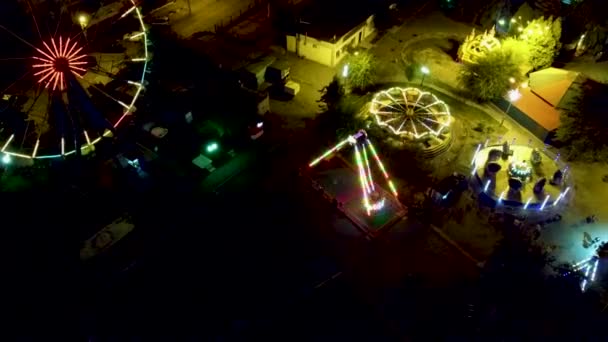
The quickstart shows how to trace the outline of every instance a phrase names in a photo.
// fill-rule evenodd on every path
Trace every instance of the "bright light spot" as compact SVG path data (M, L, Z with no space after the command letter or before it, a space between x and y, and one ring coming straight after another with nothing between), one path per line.
M500 195L497 202L499 203L497 204L501 204L503 200L507 190L504 190Z
M518 31L521 32L523 31L523 28L522 27L518 27Z
M343 66L342 75L343 77L347 77L348 76L349 68L348 64L347 64Z
M263 122L258 122L256 126L258 128L262 128L263 126Z
M2 158L2 162L5 164L10 164L11 160L11 158L9 154L4 154L4 156Z
M515 17L514 19L513 17L511 20L511 23L515 23L516 21Z
M503 19L501 19L498 21L499 25L505 25L505 20Z
M541 212L544 209L550 197L550 195L547 195L544 200L540 208Z
M509 80L510 83L514 84L516 81L517 80L513 77L510 77Z
M209 153L216 151L219 147L220 146L216 143L215 142L208 144L206 148L207 152L211 152Z
M487 192L488 189L491 183L491 180L489 180L485 183L487 184L484 186L483 192Z
M513 90L509 90L508 95L509 101L514 102L521 98L521 94L518 89L511 89Z
M422 66L421 69L420 69L423 74L428 75L430 72L429 68L425 66Z
M526 210L528 207L532 199L532 197L530 197L526 202L523 209Z
M525 89L526 88L528 87L528 82L524 82L520 84L521 87Z
M377 211L382 209L385 205L385 200L383 197L380 201L369 205L368 209L371 211Z
M85 14L80 14L78 17L78 21L82 27L86 27L88 23L88 16Z

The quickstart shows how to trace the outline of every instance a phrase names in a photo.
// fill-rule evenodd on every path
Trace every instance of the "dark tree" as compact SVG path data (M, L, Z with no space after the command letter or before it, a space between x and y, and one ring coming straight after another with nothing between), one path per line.
M466 64L462 70L459 80L463 88L471 92L472 95L479 100L484 101L500 98L506 94L510 86L509 78L513 77L519 80L521 77L520 67L512 56L511 51L507 51L503 49L496 49L491 51L485 56L479 59L477 63L473 64Z
M608 157L608 121L608 117L605 113L605 109L608 105L608 86L589 80L582 86L583 91L582 95L577 99L573 110L567 110L562 112L560 122L560 126L557 131L557 138L565 144L564 148L569 159L574 160L597 161L605 161Z

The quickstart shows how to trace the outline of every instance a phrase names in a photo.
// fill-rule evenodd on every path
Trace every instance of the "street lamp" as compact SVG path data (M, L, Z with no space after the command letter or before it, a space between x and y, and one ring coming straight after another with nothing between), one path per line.
M2 158L2 162L5 164L10 164L11 160L11 158L9 154L4 154L4 156Z
M345 79L348 75L349 70L349 66L350 65L346 64L343 66L342 75Z
M78 15L78 22L80 25L82 30L85 37L85 39L87 39L86 28L88 26L89 22L89 17L87 14L83 13L82 13Z
M429 68L425 66L422 66L420 70L422 73L422 78L420 86L422 87L425 78L430 72Z
M520 93L518 89L511 89L513 90L509 90L507 95L509 102L509 104L505 112L505 115L509 115L508 114L513 102L514 102L521 98L522 94ZM501 121L500 126L501 128L503 124L505 119L504 115Z
M215 142L211 142L213 143L209 143L206 147L206 151L210 153L216 151L219 147L219 145Z

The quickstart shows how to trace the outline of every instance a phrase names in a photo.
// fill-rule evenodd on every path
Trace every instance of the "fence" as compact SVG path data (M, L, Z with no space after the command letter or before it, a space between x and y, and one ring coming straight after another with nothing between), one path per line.
M516 107L511 105L509 108L510 103L507 99L499 99L494 101L496 106L523 126L542 141L545 141L549 134L549 131L536 122Z
M220 20L220 22L214 25L214 32L217 33L225 32L228 30L243 18L249 15L263 7L269 6L268 0L252 0L247 4L242 6L238 11L234 11L235 15L230 15L228 19L224 20Z

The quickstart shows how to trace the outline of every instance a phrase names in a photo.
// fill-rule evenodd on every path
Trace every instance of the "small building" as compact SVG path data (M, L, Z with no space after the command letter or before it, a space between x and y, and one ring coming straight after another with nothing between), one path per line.
M348 47L357 47L366 38L375 32L374 17L369 6L356 5L360 2L329 1L322 3L318 1L301 9L298 23L294 32L286 36L287 51L293 52L302 57L330 67L336 66L346 54Z
M519 123L540 139L545 140L559 127L560 119L560 111L565 110L572 110L576 99L581 93L580 87L586 78L579 73L562 69L550 67L530 74L528 86L524 88L520 88L521 97L513 103L507 114L512 117ZM505 98L498 101L498 105L504 110L509 107L508 99Z

